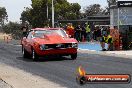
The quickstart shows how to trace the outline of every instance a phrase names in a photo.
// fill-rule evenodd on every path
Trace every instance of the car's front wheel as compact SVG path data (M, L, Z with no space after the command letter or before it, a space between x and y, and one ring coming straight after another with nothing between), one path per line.
M28 58L28 53L22 45L22 53L24 58Z
M32 53L31 58L32 56L33 61L37 61L38 60L38 56L34 49L32 49Z
M71 54L71 59L74 60L77 58L77 53L73 54Z

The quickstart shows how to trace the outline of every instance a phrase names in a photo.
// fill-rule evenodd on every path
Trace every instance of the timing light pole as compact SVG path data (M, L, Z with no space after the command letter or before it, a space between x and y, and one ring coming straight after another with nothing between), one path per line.
M52 28L54 28L54 4L53 0L52 1Z

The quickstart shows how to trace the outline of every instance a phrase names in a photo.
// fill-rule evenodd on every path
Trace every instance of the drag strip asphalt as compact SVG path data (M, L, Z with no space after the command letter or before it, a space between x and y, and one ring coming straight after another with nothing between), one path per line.
M85 69L88 74L128 74L132 75L132 59L123 58L108 56L99 55L92 53L94 54L87 52L88 53L84 53L80 51L78 52L78 56L77 60L70 60L70 57L66 57L60 58L56 57L44 58L40 58L40 60L36 62L35 62L30 59L26 59L22 57L21 48L22 47L18 45L14 45L6 44L2 42L0 42L0 62L8 65L25 71L34 75L36 75L49 80L62 86L70 88L132 88L132 83L128 84L88 84L81 86L76 83L76 76L78 67L81 66ZM44 86L43 84L42 86Z

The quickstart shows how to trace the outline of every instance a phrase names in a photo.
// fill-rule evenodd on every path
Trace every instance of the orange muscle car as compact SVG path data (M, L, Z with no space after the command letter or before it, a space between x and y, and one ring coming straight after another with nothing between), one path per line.
M54 55L65 56L66 56L70 55L73 60L77 58L77 53L78 43L76 39L72 38L70 38L62 28L34 28L36 29L31 29L25 38L24 36L21 42L22 44L22 49L23 57L26 58L30 56L33 60L38 60L40 56L41 57Z

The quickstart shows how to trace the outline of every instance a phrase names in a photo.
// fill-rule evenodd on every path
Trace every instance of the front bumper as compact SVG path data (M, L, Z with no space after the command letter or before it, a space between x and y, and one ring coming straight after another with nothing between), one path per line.
M77 52L77 48L63 48L61 49L53 49L45 50L35 49L35 50L37 54L37 55L41 56L52 55L65 55L63 56L67 55L76 54Z

